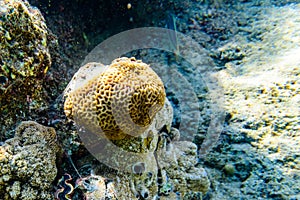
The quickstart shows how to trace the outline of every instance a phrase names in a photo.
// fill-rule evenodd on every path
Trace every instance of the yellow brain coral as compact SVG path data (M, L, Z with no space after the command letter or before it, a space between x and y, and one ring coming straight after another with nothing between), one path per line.
M64 106L64 110L67 117L73 119L79 127L83 127L87 131L98 134L105 134L107 138L115 140L122 139L127 136L137 136L141 134L148 128L157 112L163 107L166 95L162 81L154 71L146 64L134 58L127 58L123 57L115 60L109 66L105 66L99 63L89 63L82 67L76 74L65 91L66 100Z

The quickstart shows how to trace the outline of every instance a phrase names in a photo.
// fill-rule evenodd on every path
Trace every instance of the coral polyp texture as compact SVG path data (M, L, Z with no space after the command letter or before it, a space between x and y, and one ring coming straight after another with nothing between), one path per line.
M149 126L153 120L156 113L163 107L166 96L163 83L156 73L146 64L141 61L134 58L130 58L123 57L114 60L109 66L105 66L99 63L89 63L83 66L75 75L66 89L64 94L66 98L64 106L64 110L67 117L73 119L79 127L83 127L88 131L94 133L103 133L107 138L115 140L123 139L128 136L138 136L144 132Z
M25 122L22 122L16 129L15 137L5 141L3 145L0 146L0 195L2 200L23 199L48 199L54 199L52 192L52 186L51 184L54 180L57 174L56 161L56 155L59 151L59 147L56 143L56 134L54 129L46 127L32 121Z

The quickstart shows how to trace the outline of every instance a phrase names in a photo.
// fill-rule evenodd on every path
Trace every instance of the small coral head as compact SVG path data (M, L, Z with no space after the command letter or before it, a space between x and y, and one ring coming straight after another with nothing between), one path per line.
M99 134L102 133L109 139L117 140L122 139L127 136L138 136L144 132L149 126L158 111L163 107L166 96L163 83L156 73L146 64L134 58L127 58L123 57L115 60L108 67L101 64L94 67L89 64L83 66L86 70L80 70L85 73L89 71L99 71L100 73L94 76L84 84L75 82L75 86L70 89L66 88L67 93L65 93L66 99L64 107L65 113L68 117L74 120L76 124L88 131ZM104 70L93 70L98 66L106 69ZM76 87L77 83L80 87Z

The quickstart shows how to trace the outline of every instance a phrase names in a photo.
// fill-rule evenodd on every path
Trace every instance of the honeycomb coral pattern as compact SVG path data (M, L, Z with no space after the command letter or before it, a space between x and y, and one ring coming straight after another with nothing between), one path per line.
M65 95L66 99L64 107L65 113L68 117L74 120L76 124L88 131L94 133L104 133L108 139L118 140L128 136L138 136L144 132L150 125L156 113L163 107L166 95L163 84L157 74L146 64L134 58L126 58L125 57L114 60L109 67L98 64L98 67L105 67L107 68L84 84L78 82L82 80L75 77L75 87L70 89ZM88 63L84 68L93 68L89 65L97 65L94 63Z

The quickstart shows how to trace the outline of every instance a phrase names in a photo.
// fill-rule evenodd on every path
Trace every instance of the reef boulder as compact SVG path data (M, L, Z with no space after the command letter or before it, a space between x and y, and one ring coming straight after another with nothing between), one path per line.
M36 108L41 106L44 102L42 96L42 83L46 73L51 64L51 60L49 52L48 45L52 39L50 39L48 30L44 19L41 13L37 8L30 6L26 0L22 1L18 0L1 0L0 3L0 108L1 114L6 117L1 118L0 124L5 125L9 127L15 124L15 119L19 119L29 112L29 108ZM4 137L6 140L11 136ZM6 130L4 127L3 129L4 133ZM2 122L3 119L7 120Z
M55 178L57 173L56 162L56 154L59 149L56 143L56 134L54 129L46 127L32 121L25 122L22 122L16 129L15 137L4 142L0 147L0 195L4 200L19 199L27 200L40 199L54 199L53 195L51 191L53 185L51 185Z

